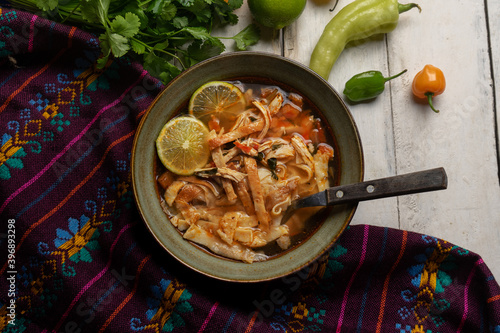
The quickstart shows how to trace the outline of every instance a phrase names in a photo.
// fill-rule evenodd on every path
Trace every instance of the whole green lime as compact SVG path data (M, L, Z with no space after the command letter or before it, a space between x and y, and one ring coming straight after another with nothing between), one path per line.
M248 3L250 10L256 21L264 26L276 29L280 29L293 23L302 13L306 4L306 0L248 0Z

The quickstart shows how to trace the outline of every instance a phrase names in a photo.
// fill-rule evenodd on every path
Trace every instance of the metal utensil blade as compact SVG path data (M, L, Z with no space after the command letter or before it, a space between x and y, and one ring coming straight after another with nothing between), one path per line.
M326 190L304 198L293 201L285 213L281 221L281 224L285 223L293 214L295 210L303 207L324 206L330 206L338 204L355 202L389 197L432 191L447 189L447 176L443 167L410 173L356 183L331 187Z
M325 190L309 196L298 200L294 200L285 212L280 223L284 224L294 213L296 209L308 207L323 206L328 206L327 191Z

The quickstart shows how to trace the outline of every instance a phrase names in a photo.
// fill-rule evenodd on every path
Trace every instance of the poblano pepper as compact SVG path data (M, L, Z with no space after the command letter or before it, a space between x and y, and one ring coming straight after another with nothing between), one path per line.
M345 87L343 92L347 98L351 101L356 102L371 99L376 97L384 91L386 82L395 78L401 75L407 71L406 69L401 72L393 76L388 77L384 77L380 71L368 71L355 75L350 79L346 82Z
M327 80L332 68L337 59L348 43L354 41L364 39L376 34L389 33L395 29L399 20L399 14L416 7L420 10L420 7L416 3L403 4L399 4L397 0L355 0L340 10L331 20L326 26L312 53L309 66L313 70Z

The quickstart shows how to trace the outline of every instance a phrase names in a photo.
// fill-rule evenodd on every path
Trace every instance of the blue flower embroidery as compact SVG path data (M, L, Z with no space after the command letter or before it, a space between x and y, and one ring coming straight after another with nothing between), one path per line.
M440 293L444 291L444 288L450 285L453 280L447 272L456 269L457 266L452 255L448 255L444 261L439 264L437 273L436 286L435 292ZM419 287L422 274L426 263L433 253L435 249L431 247L426 249L425 253L415 256L415 260L419 263L407 269L408 271L413 278L412 283L414 286Z
M18 169L22 169L24 166L22 159L27 155L23 147L12 145L12 136L5 134L0 138L0 180L7 180L11 178L11 174L9 168Z
M188 290L183 290L181 295L178 300L168 319L162 329L163 331L170 332L176 328L185 326L186 323L180 314L191 312L194 310L188 300L193 296ZM165 301L163 299L165 291L172 282L171 280L162 279L159 285L155 285L151 286L151 290L154 295L146 300L150 309L146 313L147 318L151 321L157 312L165 310L161 308L161 307Z
M79 220L74 218L68 218L68 227L69 231L63 229L57 228L56 233L57 237L54 241L54 245L58 248L69 241L73 242L73 245L80 249L68 259L76 263L81 261L86 262L92 262L92 258L89 250L95 250L99 248L99 245L97 239L99 236L99 231L94 229L89 239L86 239L87 235L82 235L79 233L81 230L90 219L86 216L82 215ZM90 234L90 231L86 232Z

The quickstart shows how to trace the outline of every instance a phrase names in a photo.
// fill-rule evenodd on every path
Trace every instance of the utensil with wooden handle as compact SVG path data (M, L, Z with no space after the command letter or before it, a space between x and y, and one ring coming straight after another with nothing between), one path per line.
M443 167L421 171L400 175L357 183L332 187L307 197L293 201L286 211L280 223L284 224L293 214L298 209L306 207L323 206L331 206L335 205L376 199L431 191L442 190L447 188L447 176Z

